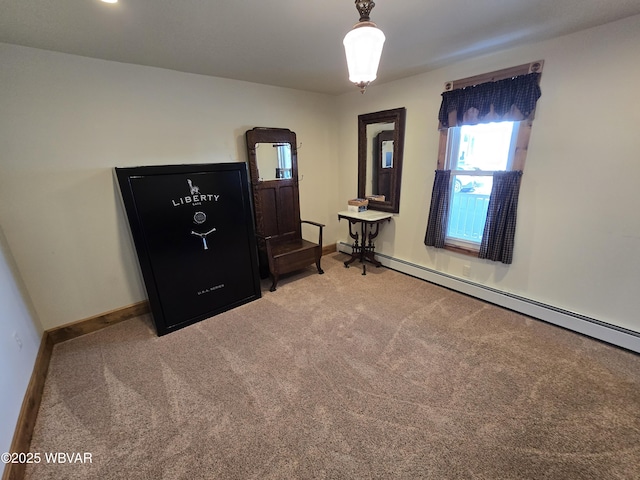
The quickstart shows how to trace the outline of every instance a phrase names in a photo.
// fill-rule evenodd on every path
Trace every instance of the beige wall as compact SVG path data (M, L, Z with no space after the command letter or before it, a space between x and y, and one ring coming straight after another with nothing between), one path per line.
M91 59L0 43L0 221L38 315L45 329L125 306L147 298L112 175L112 167L163 164L236 162L245 160L244 131L255 126L290 128L297 133L302 217L327 224L327 243L335 240L338 229L331 200L338 197L336 174L338 158L336 141L335 97L159 69Z
M640 16L631 18L548 41L503 51L388 84L371 86L364 96L354 92L340 97L340 196L345 201L355 195L357 186L357 142L356 118L358 114L399 107L407 107L407 124L400 213L381 234L377 249L385 254L462 278L464 265L471 265L471 281L640 332L637 297L640 290L640 224L638 190L640 175L640 137L635 130L640 123L640 111L635 93L640 83L640 64L637 60L640 43ZM514 262L510 266L425 247L423 243L438 148L437 115L444 82L540 59L546 60L541 83L542 93L533 128L521 190ZM340 232L341 239L347 240L346 232Z
M33 312L29 296L24 287L13 258L8 248L2 226L0 225L0 322L2 326L0 341L0 410L0 451L5 452L9 450L25 392L31 375L40 343L41 327L37 318ZM4 469L4 464L0 464L0 476Z
M245 161L244 131L255 126L291 127L298 135L302 217L326 223L325 244L347 239L346 228L334 216L357 191L357 114L399 107L408 108L401 213L384 229L376 248L385 254L462 278L463 266L469 265L471 281L640 332L635 297L640 289L640 226L635 195L640 174L640 142L633 128L640 123L640 110L634 107L633 91L640 81L640 63L635 61L640 43L639 16L545 42L515 48L384 85L372 85L364 96L357 91L337 97L67 55L0 43L0 105L0 223L44 329L134 303L146 297L112 175L113 166ZM509 266L424 247L423 242L437 153L436 119L443 82L538 59L545 59L542 91L522 185L514 263Z

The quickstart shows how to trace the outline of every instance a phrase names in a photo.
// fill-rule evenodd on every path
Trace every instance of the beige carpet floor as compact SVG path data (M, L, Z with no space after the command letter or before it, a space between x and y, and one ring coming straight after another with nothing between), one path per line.
M358 267L343 268L344 254L323 257L324 276L315 274L315 268L284 278L275 293L268 292L269 281L263 283L264 298L163 337L156 337L149 317L134 319L55 346L30 452L91 452L92 464L38 464L27 467L26 479L291 479L640 479L640 356L390 270L370 268L364 277Z

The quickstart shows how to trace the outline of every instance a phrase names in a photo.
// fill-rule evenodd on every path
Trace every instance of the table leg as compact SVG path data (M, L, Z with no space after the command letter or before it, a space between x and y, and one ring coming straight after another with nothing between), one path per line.
M377 267L380 267L382 264L375 259L375 245L372 239L376 238L379 232L379 223L375 223L375 231L373 231L373 225L370 226L370 230L367 238L368 242L366 248L366 259Z
M362 242L360 254L360 261L362 264L363 271L362 275L366 275L366 267L365 260L367 259L366 242L367 235L366 234L367 223L365 222L361 222L362 238Z
M345 268L349 268L349 265L359 258L360 258L360 254L359 254L362 250L363 245L361 247L359 244L359 235L357 229L354 233L352 230L352 223L353 222L349 221L349 235L354 241L352 245L352 254L349 260L344 262ZM363 235L362 240L363 244L365 240Z

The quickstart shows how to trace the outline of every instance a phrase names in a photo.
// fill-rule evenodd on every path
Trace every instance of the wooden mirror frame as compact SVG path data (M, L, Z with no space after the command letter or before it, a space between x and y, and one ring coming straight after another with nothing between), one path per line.
M366 198L366 183L368 162L367 155L368 144L376 139L367 139L367 125L381 123L394 123L393 135L394 147L393 159L395 171L395 177L391 183L391 193L390 198L383 201L369 200L368 209L395 213L399 213L404 142L406 117L406 109L404 107L394 109L359 115L358 120L358 198ZM373 169L373 165L368 166Z
M297 171L297 157L296 134L288 129L276 128L256 127L246 132L246 139L248 150L250 176L252 184L264 183L274 181L280 182L285 181L289 181L297 183L298 176ZM278 178L267 180L260 180L259 170L257 158L257 146L262 143L267 144L283 144L288 143L291 147L291 178Z

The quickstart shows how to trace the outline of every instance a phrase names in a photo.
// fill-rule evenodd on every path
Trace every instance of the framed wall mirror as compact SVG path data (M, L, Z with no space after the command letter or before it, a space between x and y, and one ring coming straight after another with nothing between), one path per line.
M398 108L358 116L358 198L369 198L369 209L395 213L399 213L406 114L406 108Z

